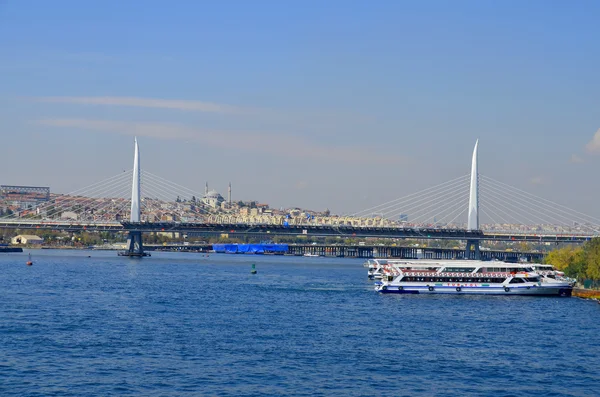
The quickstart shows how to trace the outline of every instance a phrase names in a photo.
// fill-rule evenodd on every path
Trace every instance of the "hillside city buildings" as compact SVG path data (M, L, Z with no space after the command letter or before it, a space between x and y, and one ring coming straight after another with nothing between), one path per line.
M387 219L380 216L358 217L331 214L329 210L315 211L299 208L276 209L257 201L233 201L231 194L231 183L228 187L227 199L215 190L210 190L206 183L204 195L200 198L175 196L171 202L149 197L142 197L142 208L141 221L146 222L203 222L226 223L271 224L310 224L366 226L401 226L415 228L421 227L464 228L466 224L416 223L411 222L409 214L403 214L396 220ZM125 198L99 198L51 193L49 187L14 186L0 185L0 218L13 219L63 220L77 222L120 222L129 219L130 200ZM500 224L482 224L481 229L487 231L494 231L548 233L589 233L589 226L576 224L569 226L544 225Z

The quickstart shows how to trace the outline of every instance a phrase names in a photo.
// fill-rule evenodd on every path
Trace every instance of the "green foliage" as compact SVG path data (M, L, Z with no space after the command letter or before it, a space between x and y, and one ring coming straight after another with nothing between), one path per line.
M584 261L586 265L585 270L585 274L586 278L594 280L600 280L600 238L594 238L586 243L583 248L583 255Z
M554 250L548 253L545 259L545 263L551 264L559 270L564 271L567 276L581 280L585 279L596 280L600 280L600 238L594 238L587 242L581 247L575 247L569 246Z

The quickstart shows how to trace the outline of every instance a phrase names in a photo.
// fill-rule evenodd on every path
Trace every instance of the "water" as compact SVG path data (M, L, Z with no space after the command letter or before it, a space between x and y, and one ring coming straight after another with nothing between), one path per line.
M37 396L184 395L233 396L288 395L299 396L337 395L342 396L486 395L509 396L600 396L600 340L598 323L600 304L575 298L380 295L374 292L359 259L253 256L153 253L152 258L137 259L119 258L114 251L32 251L33 267L26 267L27 254L0 254L0 396ZM250 275L251 263L255 263L258 274Z

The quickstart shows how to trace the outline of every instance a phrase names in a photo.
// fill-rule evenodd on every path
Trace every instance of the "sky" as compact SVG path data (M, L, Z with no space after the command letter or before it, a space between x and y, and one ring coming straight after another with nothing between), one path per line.
M138 137L143 169L201 193L206 182L225 196L231 181L233 200L256 200L277 207L300 207L349 214L468 174L474 142L479 139L479 167L482 174L595 217L600 217L600 76L600 1L345 1L134 1L0 0L0 184L50 186L53 192L68 193L110 177L132 167L134 135Z

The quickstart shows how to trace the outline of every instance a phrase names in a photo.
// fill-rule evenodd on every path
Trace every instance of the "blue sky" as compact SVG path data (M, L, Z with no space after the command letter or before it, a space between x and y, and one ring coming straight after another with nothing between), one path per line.
M471 147L480 138L480 173L594 216L600 216L598 174L600 147L600 24L600 3L593 1L190 1L30 1L0 0L0 180L4 184L50 185L53 191L66 192L86 186L131 167L133 135L139 136L144 169L200 192L206 182L223 193L231 180L235 199L254 199L277 206L297 206L351 213L469 173Z

